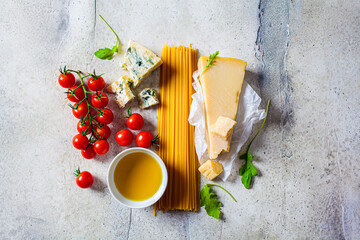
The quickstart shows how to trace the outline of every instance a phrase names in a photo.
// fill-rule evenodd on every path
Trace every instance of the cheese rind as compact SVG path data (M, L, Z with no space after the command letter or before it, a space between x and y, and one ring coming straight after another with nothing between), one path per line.
M132 87L135 88L153 71L157 68L162 64L162 59L153 52L142 45L132 40L129 40L128 47L126 51L124 59L124 62L121 67L129 72L129 76L132 81Z
M215 123L211 128L212 133L219 135L220 137L227 138L231 133L233 128L237 123L237 122L227 117L219 116Z
M122 108L130 101L135 97L130 87L132 83L131 79L126 75L123 75L120 79L112 83L112 84L107 87L107 91L111 93L115 93L115 102L120 106L118 107Z
M159 104L159 101L155 90L150 88L145 88L138 94L139 106L139 107L143 109L148 108L155 105Z
M202 164L199 168L199 170L203 176L207 178L208 180L212 180L220 174L223 170L221 163L211 160L207 160L206 162Z
M230 131L227 138L222 137L212 132L212 127L220 116L226 117L230 119L235 120L237 112L239 97L241 90L245 73L246 64L247 63L239 59L217 57L215 63L208 68L201 76L200 81L204 98L206 126L206 134L208 149L208 155L210 159L216 159L221 152L228 151L230 146L232 131ZM201 74L206 68L208 57L200 57L198 64L198 69Z

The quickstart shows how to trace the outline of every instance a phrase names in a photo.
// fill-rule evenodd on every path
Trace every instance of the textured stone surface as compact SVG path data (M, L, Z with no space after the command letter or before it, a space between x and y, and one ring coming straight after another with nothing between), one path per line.
M53 238L100 239L298 239L357 239L360 234L360 130L360 84L359 31L360 5L358 1L284 1L206 1L193 3L181 1L42 1L5 1L0 11L0 70L2 74L0 88L0 142L1 146L0 167L0 239L49 239ZM94 50L114 44L115 38L100 19L95 16L101 13L114 28L125 46L129 39L134 39L160 54L164 44L194 44L203 56L220 49L221 56L240 57L248 62L246 80L257 89L263 99L272 99L269 122L252 147L255 158L254 164L261 173L251 190L244 189L237 174L240 162L236 163L228 182L218 182L232 193L239 202L234 202L223 192L217 191L223 205L223 220L209 218L203 208L197 213L173 212L153 216L153 208L130 210L119 205L110 195L106 185L106 171L111 160L121 149L113 139L114 133L124 127L121 112L111 100L110 108L115 110L116 122L110 124L113 132L108 155L85 161L70 142L76 131L77 120L73 118L61 89L57 84L58 66L64 65L85 71L103 72L107 83L114 81L123 73L119 66L123 56L118 56L110 61L101 61L93 56ZM95 177L94 187L87 190L77 189L72 172L77 166L92 172ZM139 110L146 118L147 129L156 132L156 108L145 111ZM159 71L155 71L140 87L158 87ZM202 179L202 186L208 181ZM131 105L136 109L136 101Z

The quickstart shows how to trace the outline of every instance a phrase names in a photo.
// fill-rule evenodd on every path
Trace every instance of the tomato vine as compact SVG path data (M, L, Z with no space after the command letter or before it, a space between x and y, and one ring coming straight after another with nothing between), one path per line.
M96 116L104 114L104 109L100 109L93 106L90 102L91 99L88 96L88 94L94 94L99 97L101 98L101 94L102 94L104 89L101 90L101 92L97 92L89 91L87 90L84 83L84 79L88 77L93 76L93 74L88 74L84 75L81 71L75 71L67 68L67 72L72 72L77 74L80 80L80 85L75 88L75 89L71 91L70 96L74 96L76 97L74 94L75 90L80 87L83 89L84 93L84 99L77 103L73 106L70 103L69 106L73 109L77 109L82 102L85 102L87 106L87 112L85 116L85 117L80 119L81 124L83 125L87 124L86 123L88 119L90 122L89 126L82 132L82 135L86 135L90 129L91 135L89 140L89 144L93 143L98 140L102 140L102 139L99 135L96 130L96 127L101 128L105 126L101 124L96 120ZM91 108L97 111L98 112L94 115L91 114Z

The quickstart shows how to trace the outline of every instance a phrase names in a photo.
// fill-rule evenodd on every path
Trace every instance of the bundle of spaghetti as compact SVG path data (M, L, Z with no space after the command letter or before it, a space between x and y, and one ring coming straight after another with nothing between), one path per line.
M163 196L154 206L154 212L158 209L163 211L174 210L197 211L199 207L199 183L198 162L195 150L194 135L194 127L188 123L188 119L192 98L193 91L192 84L192 74L197 68L198 50L192 47L176 46L169 47L167 43L163 48L162 55L163 65L162 65L159 89L159 97L160 103L158 109L158 120L157 129L160 141L160 146L157 153L163 160L167 168L168 174L168 183L167 188Z

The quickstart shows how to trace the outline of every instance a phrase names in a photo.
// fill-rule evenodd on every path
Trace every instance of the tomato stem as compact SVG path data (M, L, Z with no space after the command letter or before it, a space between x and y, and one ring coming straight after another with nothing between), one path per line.
M80 173L80 169L78 166L78 169L74 171L74 173L73 174L77 177L81 172Z
M159 142L159 137L157 134L156 136L151 142L151 144L156 146L159 147L160 147Z
M83 102L86 102L88 111L84 118L80 119L82 125L83 125L87 124L86 123L88 119L90 123L88 127L81 134L86 135L91 129L91 135L90 140L91 144L97 140L101 140L100 136L96 131L95 127L101 126L101 124L96 120L95 119L99 114L103 114L104 110L99 109L91 105L90 102L89 98L87 94L94 94L99 100L102 98L106 98L101 96L101 93L102 95L104 89L102 89L100 93L91 91L89 91L85 88L84 79L83 81L84 78L92 76L94 80L98 78L104 74L96 75L95 70L95 68L93 74L90 73L86 74L86 75L79 70L75 71L76 70L67 69L65 65L63 69L60 68L59 70L61 74L65 74L69 72L76 73L80 79L81 83L81 84L74 89L71 90L64 93L71 95L69 97L73 96L77 99L79 100L77 96L75 94L75 90L81 87L83 89L84 95L84 99L83 99L79 102L74 104L74 106L70 104L67 104L73 109L77 109L79 105ZM91 108L96 109L94 110L98 111L93 117L91 114ZM106 22L105 23L108 25Z
M81 83L80 85L83 89L85 97L84 98L80 103L84 101L86 101L88 111L86 115L82 121L84 121L85 124L86 122L86 120L89 119L90 123L88 128L85 131L86 134L88 130L89 127L91 130L92 136L91 134L90 140L93 136L96 140L100 140L100 137L94 128L94 122L97 126L98 125L100 124L93 118L97 116L97 114L94 116L91 115L90 110L91 107L95 109L100 112L101 112L101 110L94 107L90 104L87 94L92 94L94 93L86 90L83 79L87 77L92 76L91 74L86 74L88 75L81 76L81 71L76 71L76 72L80 79Z
M130 111L131 107L130 105L129 107L126 112L127 112L127 116L125 113L124 116L125 118L129 118L132 114L131 109Z
M91 105L89 106L91 107L99 112L103 114L103 110L97 108Z

